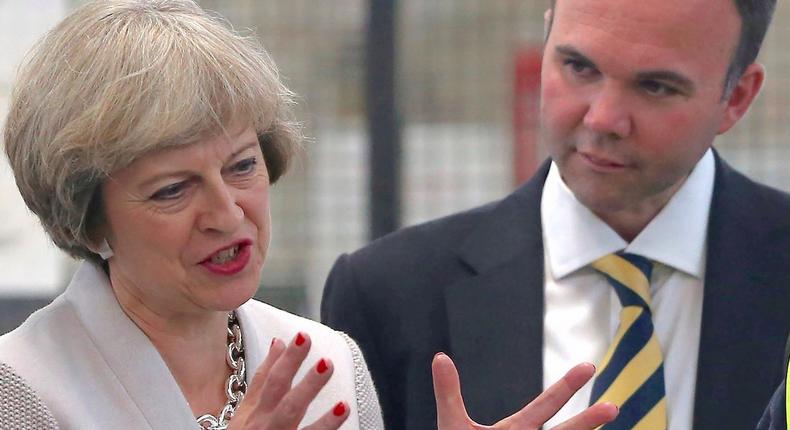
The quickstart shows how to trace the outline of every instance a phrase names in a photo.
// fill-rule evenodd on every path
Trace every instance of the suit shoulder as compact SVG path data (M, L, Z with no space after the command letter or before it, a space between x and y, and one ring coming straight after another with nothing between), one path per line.
M50 344L47 337L43 334L52 333L60 335L68 327L72 327L77 320L70 305L61 295L48 305L31 314L19 327L0 337L0 360L8 359L8 354L14 354L24 349L22 356L29 354L41 355L43 351L35 349Z
M783 191L747 178L749 182L750 188L746 194L742 203L750 210L759 215L760 219L760 223L764 229L768 237L778 240L786 241L790 240L790 198L790 194Z
M440 253L446 253L454 250L483 219L494 210L501 200L404 228L384 236L374 241L351 254L351 259L360 260L397 259L411 256L419 258Z
M786 217L787 212L790 207L790 193L786 192L765 184L756 181L750 178L721 160L719 170L717 173L717 187L728 188L727 196L721 196L728 199L733 198L738 199L745 203L748 202L752 209L758 210L764 212L781 212L782 216Z
M300 331L309 333L314 338L332 339L333 342L345 344L345 341L340 333L331 328L316 321L294 314L257 300L252 299L240 307L238 311L244 315L241 317L257 324L263 323L270 330L274 330L278 336L286 340Z

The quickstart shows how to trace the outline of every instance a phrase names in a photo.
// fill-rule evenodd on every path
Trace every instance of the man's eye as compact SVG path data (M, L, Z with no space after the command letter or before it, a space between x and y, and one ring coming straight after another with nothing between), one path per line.
M185 182L180 182L166 186L160 189L151 196L151 200L162 201L174 200L180 197L183 193L186 186Z
M593 66L586 62L568 58L563 61L563 66L568 69L570 74L578 78L589 78L594 76L597 71Z
M673 87L670 86L657 81L644 81L640 83L641 88L645 90L649 94L655 96L670 96L675 95L679 93L679 91Z
M251 173L255 170L257 163L257 157L251 157L240 161L232 166L232 172L235 174L243 175Z

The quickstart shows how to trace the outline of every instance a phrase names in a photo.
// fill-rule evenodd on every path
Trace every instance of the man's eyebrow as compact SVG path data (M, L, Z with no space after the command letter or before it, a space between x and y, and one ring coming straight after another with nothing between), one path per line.
M659 81L673 84L688 94L692 94L696 91L696 86L692 80L680 73L670 70L646 70L648 71L638 72L636 76L636 81ZM595 68L595 63L580 52L575 48L569 45L560 45L554 48L556 52L564 56L586 64Z
M576 60L587 64L593 66L596 64L591 60L585 56L576 49L569 45L560 45L555 47L555 51L560 54L566 57L570 57Z
M668 70L655 70L653 71L649 71L639 72L637 75L637 81L645 81L650 80L655 81L668 82L680 87L684 91L689 94L695 93L696 87L692 80L677 72Z

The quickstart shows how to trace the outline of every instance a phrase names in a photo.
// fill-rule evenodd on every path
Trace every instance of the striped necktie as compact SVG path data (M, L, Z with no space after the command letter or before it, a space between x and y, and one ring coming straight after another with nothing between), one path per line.
M593 386L590 404L611 402L619 406L620 412L615 421L602 427L607 430L633 429L646 430L663 430L667 428L667 417L662 353L654 329L651 310L650 281L652 270L652 261L634 254L619 253L608 255L594 262L591 266L602 273L614 288L622 306L619 326L612 344L598 367L598 372Z

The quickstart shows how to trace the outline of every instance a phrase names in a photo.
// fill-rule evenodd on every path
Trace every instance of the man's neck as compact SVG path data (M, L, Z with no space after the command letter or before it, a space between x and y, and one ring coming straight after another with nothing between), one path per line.
M614 209L598 210L595 208L590 208L594 213L628 243L632 242L650 223L663 209L685 182L685 178L657 195L633 205L621 208Z

